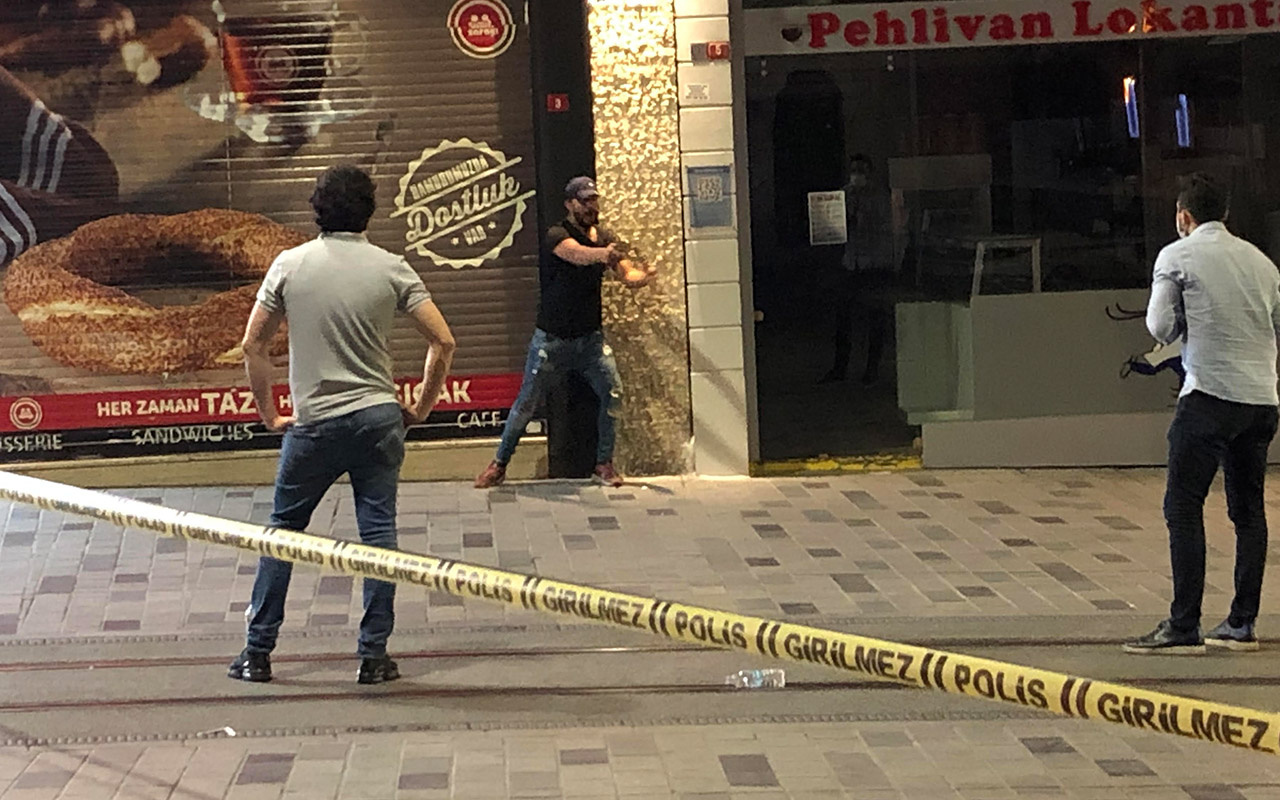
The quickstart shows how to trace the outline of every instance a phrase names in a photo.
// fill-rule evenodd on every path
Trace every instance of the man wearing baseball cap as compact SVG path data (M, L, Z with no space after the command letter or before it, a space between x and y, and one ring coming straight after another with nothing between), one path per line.
M634 289L648 284L654 270L626 271L614 234L599 225L599 195L593 178L579 175L568 182L565 189L566 219L548 229L539 263L540 300L536 326L528 351L521 388L511 409L494 459L475 479L476 488L491 488L504 482L507 466L527 425L547 391L553 376L577 372L587 381L599 399L597 418L598 439L594 480L610 486L622 486L623 480L613 466L615 435L614 418L620 409L621 389L615 360L602 332L601 284L607 271Z

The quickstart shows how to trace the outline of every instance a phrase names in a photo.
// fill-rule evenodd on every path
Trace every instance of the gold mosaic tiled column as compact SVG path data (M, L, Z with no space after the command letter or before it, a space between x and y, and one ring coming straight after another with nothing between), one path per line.
M650 286L632 292L616 282L605 283L605 332L616 355L626 395L619 423L618 465L631 474L672 474L686 471L690 424L687 317L683 249L683 213L680 174L679 125L676 80L675 17L673 0L588 0L597 180L602 196L602 222L636 247L659 271L659 278Z

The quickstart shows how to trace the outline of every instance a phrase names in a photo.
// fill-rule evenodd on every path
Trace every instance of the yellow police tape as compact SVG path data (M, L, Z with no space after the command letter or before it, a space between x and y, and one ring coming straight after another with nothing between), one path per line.
M1280 714L1151 691L982 658L601 589L423 555L381 549L350 542L197 514L0 471L0 497L54 511L103 519L119 526L236 548L341 573L421 586L462 597L490 600L521 608L638 630L693 644L735 649L783 660L817 665L912 686L997 701L1083 719L1095 720L1274 754L1280 751Z

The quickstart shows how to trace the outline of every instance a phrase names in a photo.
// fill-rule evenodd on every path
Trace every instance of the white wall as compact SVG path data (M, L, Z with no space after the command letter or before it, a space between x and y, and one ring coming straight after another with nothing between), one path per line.
M680 141L686 213L685 240L695 472L707 475L747 475L750 463L750 436L754 389L748 384L754 370L748 370L750 314L744 314L744 275L739 237L739 167L735 160L735 133L742 125L735 117L734 61L694 63L690 48L699 43L730 41L729 0L675 0L680 116ZM684 167L724 165L730 167L730 195L735 207L730 226L696 229L691 226L689 189Z

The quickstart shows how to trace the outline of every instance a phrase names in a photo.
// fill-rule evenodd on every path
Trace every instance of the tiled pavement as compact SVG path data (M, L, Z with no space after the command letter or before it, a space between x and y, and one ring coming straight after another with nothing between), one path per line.
M1122 735L1081 722L1051 720L1013 723L963 722L867 723L856 726L801 724L432 733L365 735L315 738L112 744L91 748L0 750L0 784L9 786L3 797L15 800L96 800L100 798L229 798L233 800L310 798L425 800L429 798L678 798L682 800L847 799L1001 800L1034 796L1102 800L1259 800L1280 798L1280 765L1258 755L1186 741Z
M537 483L485 493L457 484L405 484L401 492L402 548L751 613L827 622L868 617L895 619L1079 618L1128 614L1148 625L1167 609L1167 549L1159 512L1163 473L1153 470L919 472L810 480L660 481L616 490ZM1063 720L915 721L419 732L300 738L225 739L0 750L0 785L4 798L513 797L875 797L1280 798L1280 762L1224 748ZM5 645L154 634L233 635L240 631L253 568L250 556L0 504L0 657ZM284 634L351 628L359 618L359 590L350 579L296 570ZM403 590L396 615L401 629L445 629L505 622L545 623L521 611ZM262 521L269 512L269 488L133 490L125 494L199 512ZM1232 538L1219 492L1207 510L1211 549L1207 617L1225 610ZM338 487L317 511L311 531L351 536L354 513L346 488Z
M664 481L616 490L538 483L486 493L457 484L405 484L399 513L401 548L752 613L796 616L1069 614L1126 611L1161 614L1168 603L1167 555L1160 513L1161 475L1154 470L1119 471L902 473L822 480ZM95 522L0 505L5 525L0 553L0 636L38 637L127 632L239 631L255 564L253 557ZM344 626L359 618L360 593L349 578L298 570L291 589L289 625ZM262 488L132 490L124 494L179 508L233 518L266 521L272 490ZM519 610L405 592L397 609L400 626L498 621L527 615ZM1231 537L1219 495L1209 505L1210 545L1209 600L1230 586ZM310 531L352 537L354 510L345 487L337 487L316 511Z

